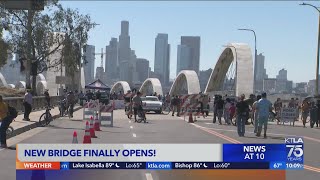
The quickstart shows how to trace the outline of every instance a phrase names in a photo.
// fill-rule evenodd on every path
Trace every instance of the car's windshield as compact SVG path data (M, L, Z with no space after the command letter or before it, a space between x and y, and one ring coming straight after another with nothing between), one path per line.
M141 97L142 101L159 101L158 98L154 97L142 97L142 99Z

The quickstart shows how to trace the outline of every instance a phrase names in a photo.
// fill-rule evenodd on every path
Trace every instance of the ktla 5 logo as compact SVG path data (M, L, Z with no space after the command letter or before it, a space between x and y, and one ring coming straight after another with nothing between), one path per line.
M293 161L302 161L302 157L304 153L303 150L303 145L286 145L287 148L291 148L290 149L287 156L288 160Z

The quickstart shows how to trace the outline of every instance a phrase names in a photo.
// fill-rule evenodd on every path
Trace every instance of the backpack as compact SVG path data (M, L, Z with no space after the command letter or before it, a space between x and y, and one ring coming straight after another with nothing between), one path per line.
M18 112L17 111L14 107L8 106L8 115L14 118L16 118L18 116Z

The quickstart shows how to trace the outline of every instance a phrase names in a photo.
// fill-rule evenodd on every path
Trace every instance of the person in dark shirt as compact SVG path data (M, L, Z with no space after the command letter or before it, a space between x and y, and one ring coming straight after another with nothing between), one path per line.
M249 105L244 101L245 97L245 96L243 93L240 98L240 101L236 104L237 122L237 131L239 136L242 137L244 136L245 132L245 124L249 114Z
M224 100L223 102L222 96L219 96L219 97L216 103L217 114L218 120L220 125L222 125L221 119L223 114L224 104Z
M96 96L96 100L100 100L98 101L101 102L101 94L100 90L98 90L95 95Z
M214 110L213 115L213 123L216 123L217 111L217 102L219 98L218 94L217 96L216 94L214 97L214 105L213 109L214 107L213 112Z
M318 108L313 101L310 106L312 107L309 108L310 112L310 127L313 128L315 123L318 121Z
M44 93L47 104L48 107L50 107L50 96L47 88Z

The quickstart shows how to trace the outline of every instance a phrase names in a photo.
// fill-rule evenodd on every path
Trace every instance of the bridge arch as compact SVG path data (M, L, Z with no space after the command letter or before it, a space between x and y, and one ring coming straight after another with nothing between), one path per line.
M169 93L171 97L173 95L186 94L198 94L200 91L200 87L199 80L198 76L196 72L192 70L182 70L177 76L171 88Z
M15 85L13 84L8 84L8 88L15 89Z
M38 95L43 95L45 90L46 88L47 90L47 82L45 81L38 81L37 83L36 90Z
M1 72L0 75L0 87L8 87L8 85L3 75L2 74Z
M205 91L207 93L221 91L227 72L231 64L234 59L236 61L235 90L235 95L238 96L245 93L246 97L253 93L253 62L252 57L251 50L248 44L240 43L229 43L223 50L215 65L213 70L209 78Z
M26 85L25 81L18 81L16 85L15 86L16 89L26 89Z
M130 85L129 86L128 82L124 81L119 81L115 83L112 87L110 93L115 93L113 92L118 93L121 91L122 93L126 93L127 91L131 90Z
M159 93L162 97L163 96L163 92L161 83L159 79L155 78L149 78L145 80L140 88L140 92L145 95L149 95L154 93L156 92L159 96Z

